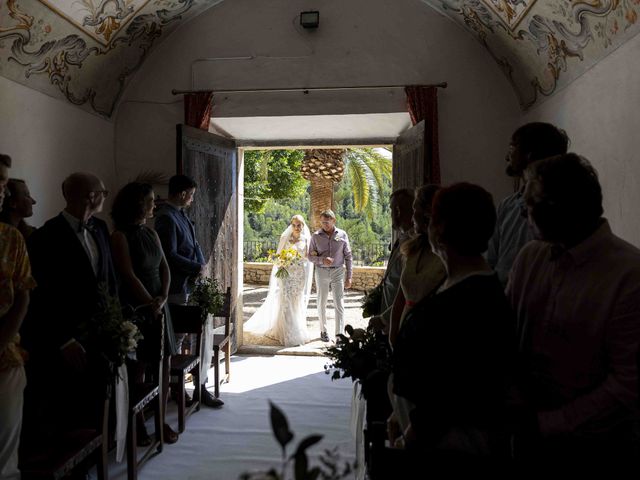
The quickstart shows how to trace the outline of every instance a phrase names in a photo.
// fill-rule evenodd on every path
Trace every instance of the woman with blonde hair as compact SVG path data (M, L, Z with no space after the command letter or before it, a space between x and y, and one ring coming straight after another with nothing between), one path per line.
M312 282L313 266L307 259L311 234L302 216L294 215L291 219L290 224L281 235L276 254L285 249L293 249L299 254L300 260L287 267L288 275L281 278L275 275L278 269L274 264L270 279L268 295L262 305L244 325L245 343L263 344L275 342L286 347L302 345L310 340L306 323L306 311Z

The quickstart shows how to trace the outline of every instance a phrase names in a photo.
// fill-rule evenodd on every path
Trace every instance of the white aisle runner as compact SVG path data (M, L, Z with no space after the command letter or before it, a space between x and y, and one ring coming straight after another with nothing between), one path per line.
M286 453L293 453L299 441L309 434L323 434L323 440L308 450L312 465L318 465L317 456L326 449L338 447L342 462L355 460L355 445L350 430L350 411L353 388L350 379L331 381L330 375L323 373L327 358L282 355L271 357L233 357L231 366L232 382L222 386L221 397L225 402L224 407L216 410L204 407L187 419L186 430L175 445L165 445L163 453L151 459L139 473L139 480L237 480L241 472L272 468L279 469L281 454L279 446L272 434L269 416L269 399L284 411L295 436ZM110 464L110 479L126 479L126 462L120 465ZM169 421L177 431L174 402L169 403Z

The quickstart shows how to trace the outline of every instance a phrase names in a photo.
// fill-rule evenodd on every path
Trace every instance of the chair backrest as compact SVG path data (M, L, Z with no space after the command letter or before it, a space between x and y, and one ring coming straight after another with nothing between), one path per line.
M196 352L200 352L203 332L203 324L205 317L201 307L193 305L184 305L170 304L169 307L172 321L175 332L182 333L191 333L197 335L197 339Z

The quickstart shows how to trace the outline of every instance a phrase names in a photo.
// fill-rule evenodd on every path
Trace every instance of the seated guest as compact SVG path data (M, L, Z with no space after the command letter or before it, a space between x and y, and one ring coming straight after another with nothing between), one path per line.
M96 411L89 399L102 398L104 378L99 378L85 348L82 327L98 310L101 298L100 289L103 284L111 295L115 295L117 289L109 242L109 233L105 222L93 216L102 210L107 191L100 178L88 173L74 173L65 179L61 188L67 206L60 214L49 220L29 237L28 246L34 276L38 284L33 293L28 315L23 327L25 345L30 353L26 406L33 408L31 417L38 436L43 432L53 433L59 428L93 425ZM51 421L55 425L45 425Z
M29 290L36 286L30 271L30 265L24 240L16 228L0 222L0 479L20 479L18 467L18 449L22 423L23 394L26 383L24 367L24 353L20 348L19 328L25 316L29 301ZM11 158L0 153L0 207L6 201L5 194Z
M602 193L596 170L585 159L575 154L567 154L535 162L525 172L528 179L524 195L529 219L539 240L525 246L514 263L506 293L517 316L517 336L519 343L519 383L524 401L520 434L514 439L514 454L528 467L583 468L632 465L637 474L637 432L634 421L638 418L638 346L640 342L640 250L613 234L607 220L603 218Z
M26 240L35 229L26 223L25 218L33 216L33 206L37 203L32 197L24 180L16 179L11 178L6 186L10 197L4 202L0 211L0 221L11 225L17 228L22 234Z
M169 390L170 356L176 354L175 335L166 303L170 284L170 272L157 233L145 225L147 220L153 217L155 204L152 185L137 182L133 182L124 186L117 194L113 204L111 214L115 227L112 237L113 260L122 282L120 296L123 304L135 307L145 305L150 307L140 310L146 318L140 326L144 339L140 341L137 350L137 356L135 380L140 383L144 382L144 366L153 360L148 352L160 334L159 321L165 321L165 341L163 367L162 393L166 411ZM175 443L179 435L164 422L164 442ZM145 427L140 424L139 440L143 445L148 443Z
M507 441L503 432L504 410L508 369L512 362L513 324L511 312L497 276L482 256L495 225L495 209L491 195L479 186L466 183L458 183L438 191L434 197L432 218L429 227L429 240L433 250L446 267L446 281L412 309L400 330L394 353L394 393L411 403L408 427L403 431L404 443L426 458L454 469L507 458Z

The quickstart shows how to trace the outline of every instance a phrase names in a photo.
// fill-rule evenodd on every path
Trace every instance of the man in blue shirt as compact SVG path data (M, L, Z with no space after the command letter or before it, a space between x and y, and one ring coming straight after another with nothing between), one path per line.
M507 175L516 179L519 187L517 191L501 201L497 208L497 220L494 234L490 240L487 256L487 261L495 270L501 283L506 286L511 267L517 255L523 246L533 239L526 217L526 209L523 199L524 184L522 180L525 169L533 162L544 158L567 153L569 139L564 131L548 123L534 122L521 126L513 133L506 158L508 165L506 169Z
M155 228L159 236L171 273L171 281L168 302L176 304L186 304L193 287L193 281L198 277L205 274L206 262L200 246L197 241L193 222L188 218L184 210L192 204L197 184L189 177L182 175L177 175L170 178L168 202L158 213L155 222ZM202 345L200 362L201 398L203 404L214 408L221 407L224 403L206 390L207 377L212 357L212 342L213 328L209 318L205 325Z

